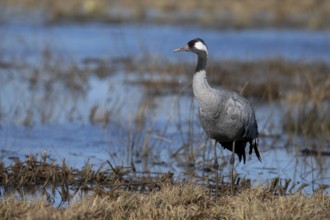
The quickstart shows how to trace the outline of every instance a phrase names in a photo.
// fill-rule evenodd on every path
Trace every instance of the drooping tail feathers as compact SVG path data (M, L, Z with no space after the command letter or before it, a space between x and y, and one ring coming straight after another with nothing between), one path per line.
M256 155L259 161L262 162L260 154L258 149L258 145L259 143L258 138L256 138L254 139L248 143L250 143L250 148L249 152L250 156L252 153L252 149L254 149Z
M248 142L242 141L236 141L235 144L235 152L238 156L240 162L241 162L243 156L243 161L245 164L246 159L246 155L245 151L246 143ZM232 151L233 146L233 142L220 142L221 145L225 148L231 151Z
M245 141L236 141L235 144L235 152L238 156L240 163L243 157L243 159L244 165L246 161L246 156L245 149L247 142ZM258 139L253 139L255 140L249 141L250 147L249 155L250 154L251 156L252 152L252 150L253 148L259 161L262 162L261 159L261 157L258 148ZM223 147L231 151L232 151L233 146L233 142L219 142Z

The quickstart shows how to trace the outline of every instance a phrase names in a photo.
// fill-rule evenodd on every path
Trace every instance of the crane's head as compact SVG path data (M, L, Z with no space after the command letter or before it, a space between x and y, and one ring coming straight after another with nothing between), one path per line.
M205 43L201 38L197 38L188 42L187 45L184 46L173 50L175 52L183 51L187 51L192 52L198 54L205 52L206 54L208 53L206 44Z

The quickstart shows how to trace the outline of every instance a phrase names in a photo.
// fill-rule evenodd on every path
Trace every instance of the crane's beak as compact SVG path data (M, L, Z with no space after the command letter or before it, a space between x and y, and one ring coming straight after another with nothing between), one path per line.
M190 46L186 45L180 48L174 49L173 52L185 51L189 51L189 47Z

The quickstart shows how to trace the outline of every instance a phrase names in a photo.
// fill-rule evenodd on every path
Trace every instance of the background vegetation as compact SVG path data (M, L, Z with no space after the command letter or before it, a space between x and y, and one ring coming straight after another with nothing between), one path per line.
M23 7L23 9L40 10L47 17L46 21L51 23L55 22L72 21L77 21L81 22L86 21L123 22L142 22L163 23L180 25L184 24L197 25L216 28L255 28L266 27L289 28L329 29L330 25L330 2L322 0L304 0L300 1L296 0L279 1L275 0L264 1L260 0L233 1L229 0L223 0L215 2L210 0L204 1L193 0L187 1L169 1L163 0L157 1L145 0L139 1L125 0L121 1L109 0L80 0L66 1L16 0L12 1L6 0L1 0L2 7L15 6Z

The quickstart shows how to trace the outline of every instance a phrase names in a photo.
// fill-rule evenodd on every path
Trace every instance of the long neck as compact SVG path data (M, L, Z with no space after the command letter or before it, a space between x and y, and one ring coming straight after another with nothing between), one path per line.
M207 54L205 53L199 53L198 56L198 61L196 69L196 73L194 74L193 83L193 91L199 102L204 102L208 100L212 97L214 93L214 89L211 88L208 83L206 75L206 70Z
M196 73L203 70L206 70L207 58L207 53L203 51L204 52L198 53L198 60L196 68Z

